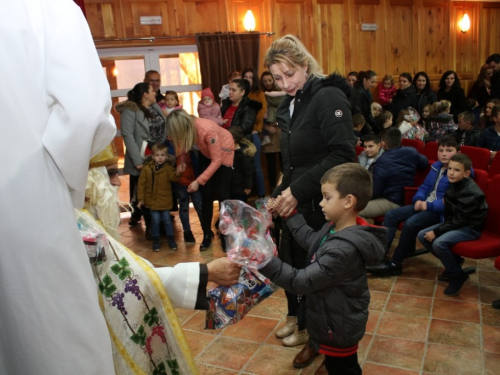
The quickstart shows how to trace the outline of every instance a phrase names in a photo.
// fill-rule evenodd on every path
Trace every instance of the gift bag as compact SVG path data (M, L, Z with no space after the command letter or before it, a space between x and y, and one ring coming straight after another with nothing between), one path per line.
M269 231L269 227L272 223L272 218L265 208L265 202L261 202L259 211L243 202L235 200L227 200L222 203L219 228L226 237L227 249L227 256L234 262L243 266L238 283L230 287L217 287L209 291L208 295L209 301L209 309L206 315L206 329L219 329L237 322L243 318L253 307L272 294L277 288L270 280L258 273L257 269L263 267L277 254L276 247Z
M209 306L206 315L206 324L205 329L219 329L236 323L244 317L253 307L272 294L278 288L271 281L255 271L252 271L247 268L242 268L238 284L228 287L217 287L208 292Z

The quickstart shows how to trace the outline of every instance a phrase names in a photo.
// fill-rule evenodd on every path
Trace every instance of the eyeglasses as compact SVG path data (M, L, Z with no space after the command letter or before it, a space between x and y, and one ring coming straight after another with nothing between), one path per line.
M108 175L110 179L111 179L119 175L119 170L117 169L111 169L107 170Z

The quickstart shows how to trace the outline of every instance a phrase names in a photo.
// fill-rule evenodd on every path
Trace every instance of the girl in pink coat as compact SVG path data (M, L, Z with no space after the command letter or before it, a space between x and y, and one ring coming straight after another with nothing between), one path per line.
M199 101L198 106L198 113L201 119L202 118L211 120L215 122L219 125L222 126L225 120L222 119L220 107L215 101L214 96L210 88L207 88L202 90L201 94L202 100Z
M202 220L201 224L204 234L204 238L199 251L205 251L211 247L211 226L213 214L213 203L216 193L220 204L230 197L230 186L235 147L231 133L214 122L206 119L193 117L183 110L175 110L168 116L166 125L167 133L174 145L177 154L188 152L195 147L200 151L199 160L201 174L188 186L188 192L193 192L200 189L202 194ZM221 241L224 249L225 243L224 239L221 235Z

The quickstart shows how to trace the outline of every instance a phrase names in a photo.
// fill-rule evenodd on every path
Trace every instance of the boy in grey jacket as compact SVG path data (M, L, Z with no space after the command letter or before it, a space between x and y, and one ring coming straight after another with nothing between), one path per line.
M315 232L308 226L303 217L295 211L285 219L295 238L304 249L308 249L306 268L296 269L276 258L258 271L286 290L297 295L307 294L307 327L309 334L311 347L321 354L326 355L324 365L329 374L361 374L361 369L358 363L357 354L358 343L364 335L367 321L370 297L365 269L366 265L374 265L384 258L387 233L385 228L371 226L356 214L366 206L371 197L372 187L370 174L361 165L354 163L347 163L335 167L326 172L321 181L323 199L320 204L327 222L320 231ZM268 206L271 211L280 212L280 197L270 200Z

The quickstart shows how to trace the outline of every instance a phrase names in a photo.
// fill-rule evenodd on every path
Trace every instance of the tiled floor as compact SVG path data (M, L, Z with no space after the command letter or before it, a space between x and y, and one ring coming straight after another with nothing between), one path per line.
M500 272L493 268L493 259L475 261L467 260L464 266L476 266L477 270L458 297L447 297L443 295L444 283L435 281L442 269L432 254L406 260L403 276L381 279L369 278L371 294L370 314L366 334L360 344L359 359L365 375L408 375L412 374L469 375L500 375L500 310L491 309L491 301L500 298ZM239 323L221 330L204 331L205 311L177 310L185 335L201 374L255 374L264 375L313 374L322 361L319 356L307 369L299 370L293 368L292 360L300 348L284 348L273 332L283 325L286 312L286 300L281 289L256 307ZM159 253L151 251L151 242L145 240L143 227L128 229L128 214L124 213L120 230L122 242L135 252L157 265L172 266L180 262L196 261L205 263L224 254L217 239L210 250L200 253L198 248L203 236L195 215L191 215L192 229L197 240L197 245L185 246L182 239L182 229L177 216L175 222L176 239L180 248L176 251L169 251L165 240ZM124 201L128 198L127 178L124 176L120 196Z

